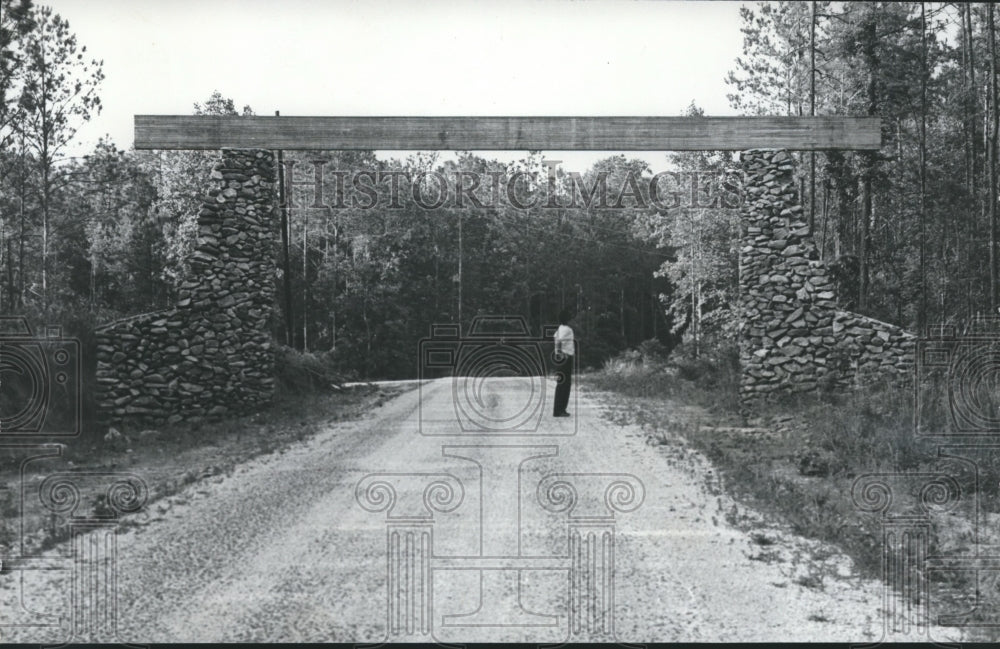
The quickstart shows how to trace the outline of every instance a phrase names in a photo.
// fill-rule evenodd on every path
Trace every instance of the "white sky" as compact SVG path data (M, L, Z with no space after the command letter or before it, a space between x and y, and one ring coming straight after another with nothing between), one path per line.
M734 114L726 100L725 78L741 48L738 2L700 2L680 0L661 2L521 2L433 2L308 0L38 0L63 16L91 56L104 60L105 81L102 86L103 113L82 128L69 155L83 155L106 133L123 149L133 145L133 114L191 114L193 102L203 102L215 90L262 115L389 115L678 115L693 100L710 115ZM564 152L547 156L563 160L566 167L585 167L603 154ZM657 169L663 166L663 153L642 155ZM499 151L488 156L506 158Z

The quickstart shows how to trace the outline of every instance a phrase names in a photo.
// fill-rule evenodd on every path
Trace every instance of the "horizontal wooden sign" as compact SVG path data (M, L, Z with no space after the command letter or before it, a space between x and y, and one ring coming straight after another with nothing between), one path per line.
M836 116L812 117L559 117L275 117L135 115L135 149L207 150L226 148L255 148L277 150L520 150L673 151L769 149L811 150L877 150L881 145L880 119Z

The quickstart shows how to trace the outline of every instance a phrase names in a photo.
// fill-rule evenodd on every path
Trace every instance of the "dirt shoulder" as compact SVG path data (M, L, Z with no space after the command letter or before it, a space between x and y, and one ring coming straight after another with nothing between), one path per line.
M675 396L637 396L615 390L606 378L582 377L579 383L606 406L605 418L623 427L639 427L651 453L692 464L711 492L729 499L729 505L716 511L718 518L749 536L756 549L745 557L748 561L776 564L787 577L783 584L820 592L843 593L844 584L882 589L882 528L877 516L859 512L851 498L852 485L859 471L840 462L812 439L806 426L793 415L771 415L746 422L725 409L714 410ZM933 626L933 639L957 641L963 637L962 628ZM859 624L877 626L884 615L881 602L871 607ZM932 583L932 597L944 602L948 584ZM957 593L948 591L947 601L954 604ZM828 619L825 613L816 613L818 620Z
M357 506L357 481L373 471L394 475L453 475L466 490L465 505L439 521L442 556L464 556L481 544L482 520L516 521L528 556L566 556L567 533L563 517L491 491L488 510L483 510L483 472L507 475L515 465L502 458L472 463L442 454L444 439L461 432L454 418L454 386L440 381L391 399L387 388L353 394L348 401L290 401L262 421L249 417L213 429L209 444L191 436L192 449L180 443L152 455L146 447L120 456L145 458L146 465L120 465L118 470L141 475L152 493L164 493L118 537L123 569L119 576L122 616L129 639L256 641L279 638L314 641L337 639L376 641L385 634L385 527L383 518ZM557 437L558 454L539 458L517 475L530 485L550 475L611 476L627 471L643 485L641 506L615 520L615 638L624 641L867 641L912 639L883 636L884 586L831 540L798 531L797 498L827 518L850 495L838 492L841 476L799 476L818 491L794 490L774 473L798 465L780 449L794 447L799 432L788 426L741 427L726 415L679 397L632 397L594 387L582 376L573 420L544 418L543 432ZM66 590L56 570L30 572L31 610L58 610L58 596ZM462 613L469 586L445 570L435 585L437 613ZM484 386L483 404L522 404L533 386L498 379ZM537 582L532 601L551 611L564 610L566 586L563 578ZM400 502L421 502L423 487L400 485ZM934 627L931 639L960 641L961 629ZM458 629L438 640L471 641L473 631ZM422 435L419 416L448 436ZM541 636L530 628L530 641L557 642L563 635ZM0 594L17 595L10 580L0 580ZM830 493L828 503L812 499L822 488ZM510 592L504 584L495 584L492 593Z
M559 451L522 463L524 447L476 445L486 451L469 459L442 454L450 439L422 434L416 418L423 416L441 432L462 434L454 415L454 390L446 380L402 395L350 422L331 425L282 451L245 462L230 476L219 475L163 500L169 512L154 504L147 522L118 535L119 638L129 641L336 641L377 642L387 637L386 514L359 507L357 485L373 472L398 478L394 503L424 503L424 481L402 478L448 474L461 485L464 496L455 509L434 518L433 555L454 560L492 556L565 558L572 544L569 525L579 525L602 502L606 477L637 488L616 492L614 524L613 639L622 642L679 641L878 641L882 584L857 575L837 550L764 525L749 534L727 523L727 516L752 517L753 511L722 493L712 464L682 438L669 432L653 448L649 422L635 423L635 409L622 399L581 388L573 407L574 419L543 418L538 428L550 444L538 449ZM514 583L468 575L467 569L434 571L434 634L405 639L446 642L511 641L554 644L573 639L566 623L572 607L565 574L531 574ZM28 572L29 610L55 613L72 574L57 570ZM540 503L535 488L549 476L574 477L580 512L553 512ZM513 379L497 379L482 385L483 404L521 404L534 387ZM554 615L563 622L551 627L526 626L503 605L517 591L525 609ZM437 624L474 609L476 584L491 626ZM10 639L53 642L58 628L12 632ZM13 583L0 583L0 600L18 595ZM484 520L498 533L488 538L496 547L482 546ZM516 476L516 480L483 483L490 476ZM695 412L676 408L678 420Z
M354 420L400 394L415 388L415 384L393 382L385 384L359 383L327 393L280 395L268 408L244 416L192 425L181 424L142 429L123 429L102 439L79 439L51 445L46 449L2 449L6 454L0 458L0 557L32 556L66 539L70 529L65 522L44 510L35 491L49 475L69 473L102 473L137 476L145 494L147 510L152 510L157 502L180 492L185 486L218 476L230 475L237 466L257 457L279 452L334 423ZM104 506L104 482L78 481L81 503L74 515L85 515L87 510L100 515ZM16 551L19 523L23 525L23 551ZM45 452L50 457L26 462L26 458ZM9 571L13 562L9 561L0 570ZM22 481L24 486L23 506L21 501ZM131 521L127 518L121 522L127 526Z

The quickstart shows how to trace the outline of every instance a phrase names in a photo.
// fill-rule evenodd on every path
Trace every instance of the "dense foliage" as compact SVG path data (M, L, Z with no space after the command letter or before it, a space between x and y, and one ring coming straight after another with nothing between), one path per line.
M993 6L988 3L886 3L780 2L742 8L744 51L728 79L732 107L750 114L878 116L882 121L883 150L873 154L817 153L813 179L808 154L800 156L805 203L812 206L814 233L828 260L839 260L845 284L851 288L847 304L861 312L909 327L996 311L998 303L996 244L996 188L997 114L995 23Z
M287 248L277 241L275 338L300 349L322 352L342 371L364 377L415 376L418 344L434 323L460 322L465 331L476 315L523 315L536 335L565 307L572 309L585 363L594 365L645 340L658 339L669 349L685 335L695 357L703 346L732 340L737 279L737 211L709 189L701 201L665 208L648 199L650 171L643 162L614 155L581 174L547 164L537 151L512 164L469 154L386 159L371 152L282 152L297 192L306 192L315 159L329 172L405 173L411 179L441 173L456 196L464 173L512 178L529 208L501 203L423 208L404 190L397 205L314 207L305 195L290 198ZM800 156L803 199L825 258L835 264L847 307L909 327L996 309L998 302L996 240L997 97L994 9L988 4L777 2L742 8L744 49L728 79L733 107L744 114L868 115L882 118L884 147L877 154L827 153ZM0 309L28 315L34 323L59 322L80 336L116 317L170 307L179 283L190 276L188 261L197 232L197 210L213 156L207 153L123 151L107 140L82 159L61 158L79 126L100 110L101 61L91 60L61 17L27 0L0 1ZM671 155L670 161L685 182L700 173L723 173L736 162L726 154L707 153ZM566 208L547 204L547 199L597 187L604 179L608 198ZM218 92L193 110L202 114L252 115ZM687 113L696 119L701 112L693 103Z
M464 153L453 161L418 155L402 160L377 160L372 154L314 153L286 155L286 165L294 159L295 191L303 191L289 209L292 341L298 347L333 351L335 359L364 376L408 377L416 374L419 340L429 335L431 324L460 323L465 333L475 316L518 315L526 319L532 336L538 336L543 325L555 323L562 307L573 311L584 362L596 365L620 349L660 335L668 343L673 335L659 298L669 283L653 276L666 255L650 240L649 209L547 208L548 172L536 153L510 165ZM315 176L313 161L321 159L325 170L401 172L413 179L436 170L449 184L448 195L455 196L458 171L516 181L516 199L534 207L523 210L504 201L477 207L456 207L453 200L436 209L421 208L411 191L399 191L397 207L391 207L390 194L380 195L380 206L370 209L347 202L344 208L309 208L311 186L299 186ZM627 173L650 176L643 163L619 156L601 161L581 179L587 187L593 187L596 173L605 172L611 202ZM552 180L560 197L572 190L570 176L559 167ZM428 195L437 196L437 188L428 188Z
M373 152L282 152L290 180L307 183L315 160L324 160L324 171L352 173L402 172L412 177L435 171L449 179L452 196L457 172L515 178L517 197L534 208L521 210L510 203L424 209L405 191L398 206L315 208L307 196L289 200L287 247L276 241L278 299L274 329L276 338L300 349L324 353L342 372L363 377L407 377L416 375L419 342L435 323L460 323L465 332L476 315L522 315L536 338L564 306L573 310L585 362L597 363L621 349L658 336L669 345L672 326L660 302L670 283L653 275L667 255L651 238L650 209L592 207L559 209L544 205L543 190L571 191L573 178L562 166L548 183L549 170L536 152L511 165L466 154L451 159L419 154L405 160L378 159ZM3 76L0 119L0 301L4 313L26 314L33 323L61 323L73 334L87 338L96 325L127 315L170 307L180 283L191 276L189 260L197 235L197 212L211 169L212 153L163 151L124 151L105 140L83 158L59 159L78 126L100 110L101 62L88 60L61 17L28 1L3 0ZM577 180L594 187L594 173L604 173L612 203L626 174L650 177L643 163L619 156L605 160ZM238 112L234 102L217 92L193 109L196 114L252 115L249 106Z

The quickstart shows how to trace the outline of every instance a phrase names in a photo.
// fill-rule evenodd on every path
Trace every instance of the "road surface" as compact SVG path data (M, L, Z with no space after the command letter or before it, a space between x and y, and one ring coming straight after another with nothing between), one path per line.
M283 452L258 458L231 475L193 484L166 502L151 503L142 523L117 535L116 598L110 585L71 600L73 570L13 572L0 578L0 632L3 641L48 642L118 639L129 642L317 641L322 642L441 641L876 641L882 638L881 584L852 576L849 560L834 553L816 561L817 544L771 530L765 545L725 523L734 503L712 488L709 465L677 440L662 449L648 446L639 427L611 423L603 415L617 407L612 399L574 390L569 418L551 418L552 381L506 378L468 383L440 379L403 394L356 421L337 424ZM97 638L90 636L94 609L107 616Z

